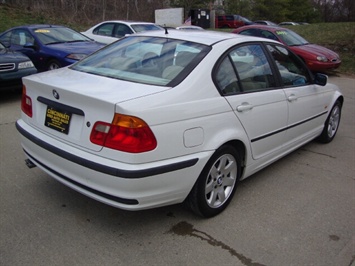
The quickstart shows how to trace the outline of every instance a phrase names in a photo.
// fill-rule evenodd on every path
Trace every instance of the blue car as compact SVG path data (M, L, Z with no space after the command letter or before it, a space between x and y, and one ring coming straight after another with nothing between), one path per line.
M104 46L104 45L96 42L77 32L72 29L63 26L53 25L28 25L26 26L20 26L9 29L0 35L0 41L6 46L15 51L21 52L29 57L39 72L60 68L74 63L92 53Z
M22 84L22 77L37 73L37 69L36 69L31 61L27 56L17 52L10 50L6 47L0 42L0 91L10 89L21 88Z

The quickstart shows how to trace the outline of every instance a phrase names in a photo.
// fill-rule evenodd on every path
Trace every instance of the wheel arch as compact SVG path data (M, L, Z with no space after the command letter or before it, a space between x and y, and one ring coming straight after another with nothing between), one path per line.
M240 178L242 178L244 171L246 163L246 147L244 143L240 140L234 139L236 140L231 140L223 144L222 146L226 146L224 145L230 146L236 149L240 156L241 164L241 171Z
M344 98L342 95L338 97L334 103L337 101L339 101L341 104L342 107L344 102Z
M61 60L53 56L51 56L47 58L45 64L46 67L48 67L50 62L54 61L60 63L58 64L62 65L61 61L59 61Z

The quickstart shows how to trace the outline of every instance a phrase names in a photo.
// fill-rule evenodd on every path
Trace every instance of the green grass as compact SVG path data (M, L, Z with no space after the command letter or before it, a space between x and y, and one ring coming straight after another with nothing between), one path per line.
M346 23L324 23L295 26L290 26L288 27L299 34L311 43L315 43L326 47L338 53L342 61L341 66L336 70L336 74L355 75L355 22L350 22ZM61 24L70 27L79 31L88 28L88 25L73 24L62 18L46 17L38 13L32 13L26 10L19 9L5 5L0 5L0 32L2 32L9 28L20 25L41 23Z

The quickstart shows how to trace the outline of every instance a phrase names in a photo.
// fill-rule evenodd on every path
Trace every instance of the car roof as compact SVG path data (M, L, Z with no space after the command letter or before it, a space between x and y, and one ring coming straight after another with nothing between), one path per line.
M130 25L137 24L147 24L151 25L152 24L156 25L156 24L152 22L136 21L120 20L110 20L106 21L103 21L97 24L110 23L122 23Z
M168 29L165 31L152 31L134 34L134 36L142 36L161 37L188 41L207 45L211 45L225 40L234 39L236 40L236 44L243 41L265 41L265 38L262 38L251 36L238 35L233 33L229 33L216 31L205 31L207 30L201 31L187 31L172 29Z
M68 28L65 26L60 25L44 24L32 24L30 25L24 25L18 26L8 29L9 30L19 29L24 28L30 29L32 30L40 28L49 28L47 27L56 28Z
M36 29L39 28L68 28L65 26L60 25L46 24L31 24L29 25L25 25L14 27L11 29L22 28Z

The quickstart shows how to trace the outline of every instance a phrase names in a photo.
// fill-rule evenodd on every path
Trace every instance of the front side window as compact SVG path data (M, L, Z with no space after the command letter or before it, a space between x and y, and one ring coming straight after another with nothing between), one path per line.
M32 44L34 44L34 39L27 30L23 29L19 30L14 30L12 36L12 44L23 46L27 44L27 45Z
M278 39L272 32L265 30L261 30L260 35L260 37L262 37L278 41Z
M71 68L75 70L111 78L135 82L153 85L170 86L174 86L184 79L192 70L205 56L210 50L209 46L184 41L168 39L169 38L147 37L137 36L131 35L122 39L75 64Z
M283 86L302 86L311 83L311 78L307 69L301 61L297 56L290 52L285 48L281 46L268 44L270 45L267 45L268 49L271 53L274 59L281 76Z
M113 32L114 24L112 23L108 23L101 25L94 29L93 34L97 35L106 36L112 36Z

